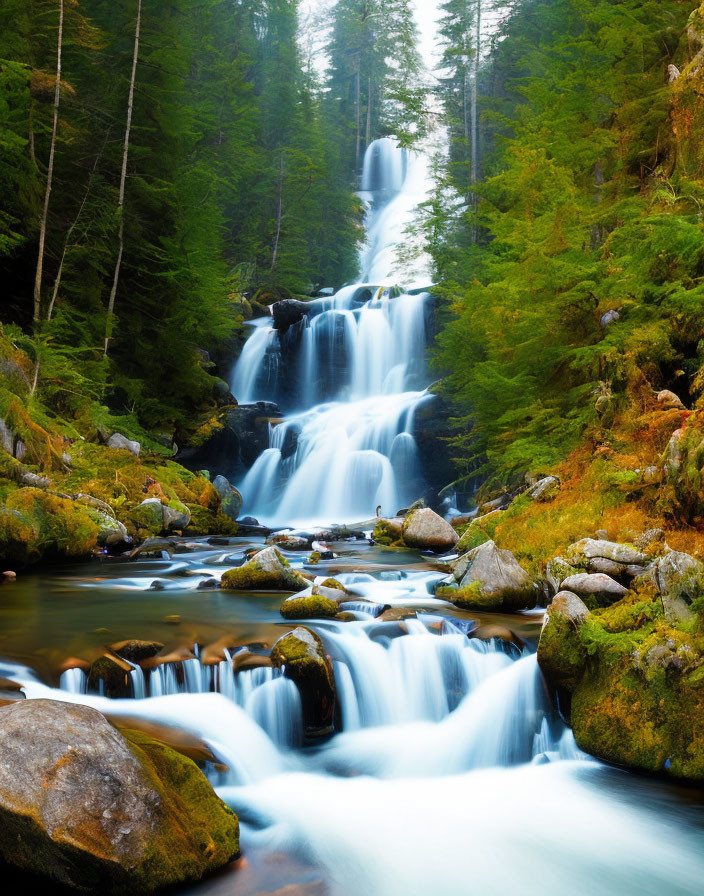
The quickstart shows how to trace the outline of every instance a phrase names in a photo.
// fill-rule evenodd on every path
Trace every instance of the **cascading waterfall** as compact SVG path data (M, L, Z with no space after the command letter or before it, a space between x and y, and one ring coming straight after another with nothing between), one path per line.
M303 525L358 521L373 517L379 505L387 516L422 496L425 486L414 435L414 414L421 404L430 400L425 359L428 337L429 293L406 294L395 285L394 265L414 212L429 190L426 158L400 149L391 138L374 142L366 151L361 194L367 204L367 240L360 258L364 281L344 288L332 297L311 302L305 319L282 338L272 327L271 319L258 319L233 372L232 389L240 403L279 399L282 341L293 345L294 361L286 368L289 379L293 370L299 383L295 404L282 422L270 426L270 445L238 485L245 501L245 511L268 525L289 524ZM411 278L426 287L430 281L427 259L421 254Z

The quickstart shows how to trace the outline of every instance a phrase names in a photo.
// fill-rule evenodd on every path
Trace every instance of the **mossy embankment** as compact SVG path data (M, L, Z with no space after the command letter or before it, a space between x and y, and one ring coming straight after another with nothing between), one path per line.
M82 558L96 549L138 542L147 537L167 532L236 535L237 524L221 512L221 498L205 473L192 473L172 459L172 449L164 446L128 416L118 417L94 400L86 399L72 413L62 417L60 405L51 405L33 385L37 365L0 330L0 359L3 375L0 385L0 560L6 568L22 567L45 559ZM115 432L123 437L109 443Z

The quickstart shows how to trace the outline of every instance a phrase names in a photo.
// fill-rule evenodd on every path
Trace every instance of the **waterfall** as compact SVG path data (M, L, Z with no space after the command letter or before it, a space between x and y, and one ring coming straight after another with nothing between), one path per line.
M231 389L240 402L285 400L290 404L284 422L271 426L269 446L238 485L244 499L244 512L269 525L304 525L359 521L373 517L379 505L387 516L422 496L426 488L414 435L415 410L429 399L426 360L430 295L424 291L407 294L396 284L395 266L399 249L406 241L412 214L428 192L427 160L423 155L400 149L394 140L386 137L370 145L365 156L361 195L367 205L366 242L361 254L362 282L347 286L328 299L312 301L305 319L283 336L272 329L270 319L257 320L233 373ZM430 283L428 260L423 255L412 278L426 286Z

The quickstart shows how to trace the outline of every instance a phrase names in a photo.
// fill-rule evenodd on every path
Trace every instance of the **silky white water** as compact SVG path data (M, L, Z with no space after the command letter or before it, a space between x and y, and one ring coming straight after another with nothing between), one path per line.
M361 195L367 205L366 241L360 256L361 283L344 287L335 296L310 303L310 313L284 337L276 333L269 318L257 321L232 374L232 390L240 404L276 400L281 387L283 341L296 358L287 370L294 369L297 386L295 403L284 420L271 426L270 445L238 485L245 501L244 512L269 525L303 525L351 522L372 518L378 506L388 516L422 496L425 484L414 437L415 412L421 404L431 400L426 362L430 297L427 292L408 294L399 286L398 261L400 248L406 244L415 209L426 198L430 186L425 155L401 150L391 138L384 138L370 145L365 156ZM405 260L403 283L430 285L429 259L422 250L413 261Z

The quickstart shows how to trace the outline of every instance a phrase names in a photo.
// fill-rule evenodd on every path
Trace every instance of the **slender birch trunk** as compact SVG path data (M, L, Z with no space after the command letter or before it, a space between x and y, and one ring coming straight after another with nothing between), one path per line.
M69 242L74 231L78 224L91 191L92 184L98 164L107 143L109 132L108 128L105 138L102 149L96 157L89 176L85 192L82 201L75 218L66 234L59 266L52 291L51 297L47 311L46 320L50 321L53 315L53 311L60 287L64 264Z
M40 224L38 256L35 278L33 297L33 319L35 326L41 322L41 300L45 246L50 198L52 188L55 151L59 116L61 80L62 46L63 39L64 5L63 0L59 0L59 14L57 52L57 61L52 134L42 217ZM33 142L30 149L33 153Z
M132 67L128 97L127 113L118 201L119 229L119 237L118 252L112 284L108 303L106 329L104 345L104 354L107 355L112 335L114 309L124 248L124 201L130 137L134 100L134 93L139 50L141 23L142 0L138 0Z
M278 258L281 231L282 225L283 203L284 169L284 155L282 150L280 156L279 189L278 196L277 219L277 226L271 266L271 272L275 268Z

